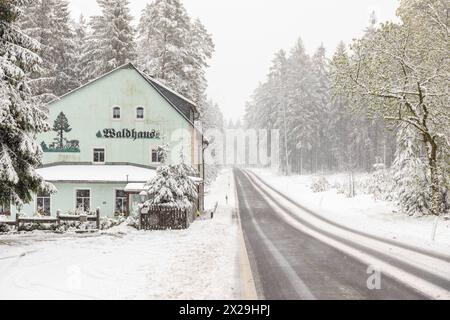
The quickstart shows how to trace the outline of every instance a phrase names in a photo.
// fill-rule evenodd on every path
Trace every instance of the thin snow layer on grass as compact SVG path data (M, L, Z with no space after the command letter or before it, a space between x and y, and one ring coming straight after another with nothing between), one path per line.
M88 235L57 235L49 233L36 232L20 235L8 235L0 236L0 299L234 299L239 297L237 269L237 227L232 218L232 207L221 203L213 220L208 219L196 221L189 230L148 232L121 226L112 229L102 234ZM212 187L211 194L218 198L224 198L222 185L229 177L221 175L218 180Z
M338 194L334 188L327 192L313 193L310 187L312 182L317 176L308 175L302 176L279 176L268 170L254 169L253 171L265 181L280 191L291 197L301 204L319 214L338 223L358 230L422 247L446 253L450 253L450 222L439 220L435 241L431 241L431 236L435 219L434 217L410 217L398 211L394 202L379 201L370 195L358 195L353 198L348 198L344 195ZM324 175L331 185L337 183L344 184L350 180L347 174ZM356 175L354 179L359 179L363 175Z

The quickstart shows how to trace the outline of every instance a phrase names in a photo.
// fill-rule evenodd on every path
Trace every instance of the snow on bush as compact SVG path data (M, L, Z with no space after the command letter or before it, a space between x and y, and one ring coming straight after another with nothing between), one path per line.
M311 190L315 193L325 192L329 190L330 190L331 186L330 184L325 177L314 178L311 186Z
M14 227L0 222L0 234L3 233L8 233L13 231L14 229Z
M100 219L100 230L107 230L120 225L126 222L126 218L122 217L118 218L114 218L104 217Z
M395 195L400 209L406 214L411 215L426 215L431 214L431 190L427 175L427 168L420 156L420 148L417 143L419 138L416 135L410 128L406 127L401 129L398 135L398 147L393 167L395 172L394 179Z
M332 188L335 189L337 194L344 194L346 193L346 189L345 185L341 183L336 181L333 185Z
M143 207L149 207L155 205L159 205L188 210L192 208L198 196L197 191L197 187L191 176L197 175L196 171L192 166L185 164L182 154L181 156L181 163L177 165L163 165L158 168L155 178L146 184L148 186L147 195L150 200L146 201L143 205ZM167 156L166 149L160 146L162 162L165 163Z
M393 179L392 170L386 169L384 164L375 164L374 167L375 170L367 182L367 186L366 193L373 195L375 200L389 201L393 201Z
M132 227L138 229L139 229L140 225L139 217L137 216L131 216L127 218L125 222L126 226Z
M57 231L57 229L58 229L56 224L50 224L35 222L33 223L29 223L21 224L20 229L20 230L25 232L40 231Z

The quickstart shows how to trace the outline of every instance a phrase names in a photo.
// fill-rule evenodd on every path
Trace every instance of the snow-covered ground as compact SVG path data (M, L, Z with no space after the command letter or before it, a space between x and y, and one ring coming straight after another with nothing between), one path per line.
M394 203L376 200L370 195L358 195L353 198L348 198L344 195L338 194L335 189L321 193L313 193L310 188L311 184L316 176L279 176L268 170L254 169L252 170L267 183L313 211L341 224L358 230L422 247L450 254L450 221L439 220L436 233L435 241L431 241L431 235L435 221L435 217L424 217L418 218L410 217L398 212ZM332 186L337 182L343 184L348 183L348 175L343 174L324 175Z
M230 170L223 172L212 186L206 200L207 208L211 208L218 200L219 206L214 219L197 220L189 230L152 232L138 231L131 228L119 226L102 234L80 235L70 234L60 235L39 232L17 235L13 234L0 236L0 299L232 299L239 298L238 260L238 227L233 218L234 204L234 192L227 186L232 179ZM229 200L227 205L225 199L228 194Z

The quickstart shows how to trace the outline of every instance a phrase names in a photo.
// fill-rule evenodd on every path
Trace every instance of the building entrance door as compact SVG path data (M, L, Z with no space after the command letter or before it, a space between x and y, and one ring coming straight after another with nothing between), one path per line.
M137 216L139 213L139 205L141 202L141 198L139 194L137 193L129 193L128 195L129 213L128 211L129 216Z

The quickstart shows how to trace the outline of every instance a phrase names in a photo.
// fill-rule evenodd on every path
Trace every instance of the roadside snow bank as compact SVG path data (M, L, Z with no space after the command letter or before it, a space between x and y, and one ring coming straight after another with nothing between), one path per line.
M251 170L270 185L296 200L301 204L331 220L354 229L418 246L435 250L448 254L450 250L450 221L439 220L435 241L430 241L435 218L430 216L415 218L399 213L394 203L375 200L371 195L358 195L353 198L348 198L344 195L338 194L335 189L324 192L314 193L310 188L316 176L309 175L303 176L278 176L267 170L255 169ZM347 184L349 177L345 174L324 175L330 185ZM360 178L356 175L355 179Z

